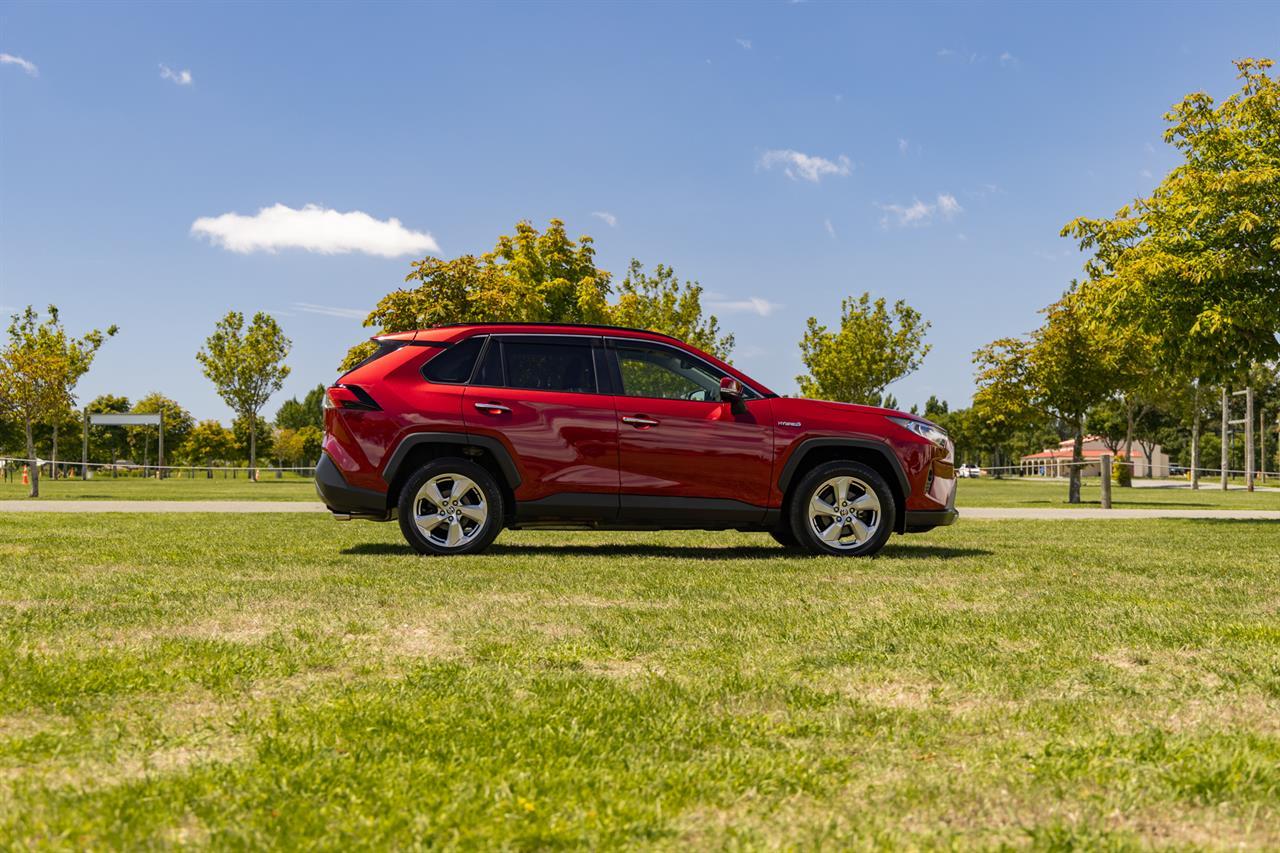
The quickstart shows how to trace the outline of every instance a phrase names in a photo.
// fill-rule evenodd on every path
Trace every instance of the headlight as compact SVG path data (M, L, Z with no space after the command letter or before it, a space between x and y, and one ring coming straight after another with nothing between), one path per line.
M912 419L895 417L888 417L889 420L929 441L940 448L948 449L949 440L946 432L930 424Z

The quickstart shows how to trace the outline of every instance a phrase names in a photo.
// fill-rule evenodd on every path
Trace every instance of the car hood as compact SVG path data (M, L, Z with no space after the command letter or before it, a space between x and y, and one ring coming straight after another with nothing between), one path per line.
M867 415L878 415L888 417L896 417L923 422L938 427L935 423L921 416L897 410L874 406L818 400L796 400L798 411L810 410L831 412L852 413Z

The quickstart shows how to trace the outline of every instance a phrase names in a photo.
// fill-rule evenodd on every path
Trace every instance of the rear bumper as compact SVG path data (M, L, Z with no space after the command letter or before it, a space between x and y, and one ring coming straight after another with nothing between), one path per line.
M947 526L955 523L958 519L959 513L954 507L941 510L906 510L904 522L907 532L920 532L940 526Z
M323 452L315 470L315 487L320 498L335 515L380 520L388 520L393 516L387 505L388 498L387 494L350 486L327 454Z

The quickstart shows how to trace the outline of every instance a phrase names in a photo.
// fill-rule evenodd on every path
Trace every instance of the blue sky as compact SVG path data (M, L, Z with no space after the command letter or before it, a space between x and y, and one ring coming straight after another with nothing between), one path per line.
M839 5L827 3L572 5L9 4L0 9L0 306L57 303L73 331L115 322L122 328L80 387L81 396L161 390L202 417L230 418L193 357L218 317L230 309L273 311L294 342L291 379L268 407L333 376L345 348L368 334L354 318L400 284L412 258L434 244L444 257L486 250L519 219L565 218L571 233L595 236L600 265L620 275L632 256L702 282L723 325L737 334L736 364L785 394L801 369L797 345L808 316L836 320L841 297L863 292L908 300L933 323L924 368L890 388L905 408L935 393L957 405L972 395L971 351L995 337L1027 331L1078 270L1081 258L1057 232L1074 215L1107 214L1152 185L1176 161L1162 141L1162 113L1187 91L1234 89L1232 58L1280 54L1280 5L1018 4ZM294 247L245 251L281 238L261 221L217 220L226 213L249 217L277 205L368 214L325 232L317 217L288 215L285 235L316 248L356 250L331 255Z

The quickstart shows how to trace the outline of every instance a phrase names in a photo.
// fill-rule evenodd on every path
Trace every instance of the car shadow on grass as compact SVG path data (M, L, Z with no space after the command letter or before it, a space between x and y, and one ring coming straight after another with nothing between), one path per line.
M495 543L483 553L487 556L538 556L629 557L646 557L715 560L766 560L803 559L808 556L804 552L785 549L775 545L716 547L650 544L643 543L586 545L566 544L511 544ZM891 544L880 553L881 558L942 559L988 556L993 553L987 549L916 544ZM359 543L342 550L342 554L371 556L411 556L415 553L409 546L392 543Z

